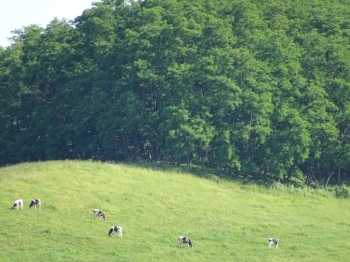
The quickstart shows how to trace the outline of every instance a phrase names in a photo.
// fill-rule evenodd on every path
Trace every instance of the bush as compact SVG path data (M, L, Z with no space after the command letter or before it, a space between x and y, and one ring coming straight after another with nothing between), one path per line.
M345 198L343 199L349 198L349 189L347 187L343 186L337 186L334 188L335 194L335 196L338 198Z
M332 190L328 190L331 188L324 189L326 188L319 187L321 188L316 187L312 187L308 185L302 184L295 184L289 183L285 184L280 182L275 182L269 185L270 189L287 192L296 193L300 193L306 195L310 195L331 196L336 196L336 191Z

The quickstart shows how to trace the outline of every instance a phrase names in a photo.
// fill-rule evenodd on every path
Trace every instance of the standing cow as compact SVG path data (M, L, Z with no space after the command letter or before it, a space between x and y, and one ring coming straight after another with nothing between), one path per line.
M270 249L271 245L275 245L277 249L280 241L276 238L269 238L268 241L268 246Z
M12 209L16 209L17 210L22 209L23 211L23 206L24 202L23 204L23 199L19 199L15 201L13 205Z
M104 221L106 220L106 216L104 211L98 209L94 209L93 211L94 215L94 218L98 217L100 221L101 217Z
M115 233L118 233L119 237L122 238L122 232L123 228L120 226L112 226L109 231L108 234L108 236L114 236Z
M193 246L191 240L189 238L181 236L179 236L178 239L178 244L180 248L182 244L186 244L188 246L186 247L193 248Z
M39 209L41 209L41 200L39 199L33 199L31 202L29 207L32 208L33 206L35 210L38 206Z

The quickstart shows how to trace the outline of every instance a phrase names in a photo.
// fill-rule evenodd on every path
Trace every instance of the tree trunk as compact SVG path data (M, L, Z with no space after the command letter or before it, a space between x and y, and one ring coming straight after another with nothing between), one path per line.
M330 171L328 168L327 176L328 176L324 186L325 189L327 187L330 179L333 173L331 169Z

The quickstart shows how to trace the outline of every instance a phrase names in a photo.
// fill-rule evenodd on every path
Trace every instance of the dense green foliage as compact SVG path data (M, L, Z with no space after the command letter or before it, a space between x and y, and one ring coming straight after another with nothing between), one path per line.
M229 261L252 262L264 261L279 262L296 261L311 262L348 261L350 254L350 220L350 202L346 199L338 199L328 195L323 196L306 191L295 193L263 188L253 184L243 184L221 179L203 179L190 174L178 172L178 167L166 170L153 165L149 167L139 167L122 164L99 163L90 161L49 161L34 163L24 163L0 168L0 222L2 226L0 237L0 261L23 261L31 262L44 261L190 261ZM194 249L177 248L177 238L180 234L192 238ZM115 224L123 227L123 239L108 237L108 229ZM103 209L106 213L106 221L93 220L93 208ZM268 237L277 237L281 240L279 249L267 248ZM29 201L33 198L42 199L42 210L29 209ZM22 197L24 201L24 209L19 211L11 210L13 201Z
M0 165L25 161L61 159L90 159L122 161L162 160L176 164L185 163L211 169L221 175L250 177L286 181L296 178L306 182L321 181L326 185L331 181L345 182L350 172L350 5L349 1L241 0L151 0L139 1L105 0L97 3L73 21L54 20L45 28L29 26L15 32L12 46L0 50Z

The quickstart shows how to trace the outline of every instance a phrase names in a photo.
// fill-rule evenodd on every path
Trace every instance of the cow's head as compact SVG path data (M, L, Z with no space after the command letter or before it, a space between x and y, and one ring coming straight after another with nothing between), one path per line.
M193 247L192 243L190 239L186 239L188 240L188 246L192 248L193 248Z

